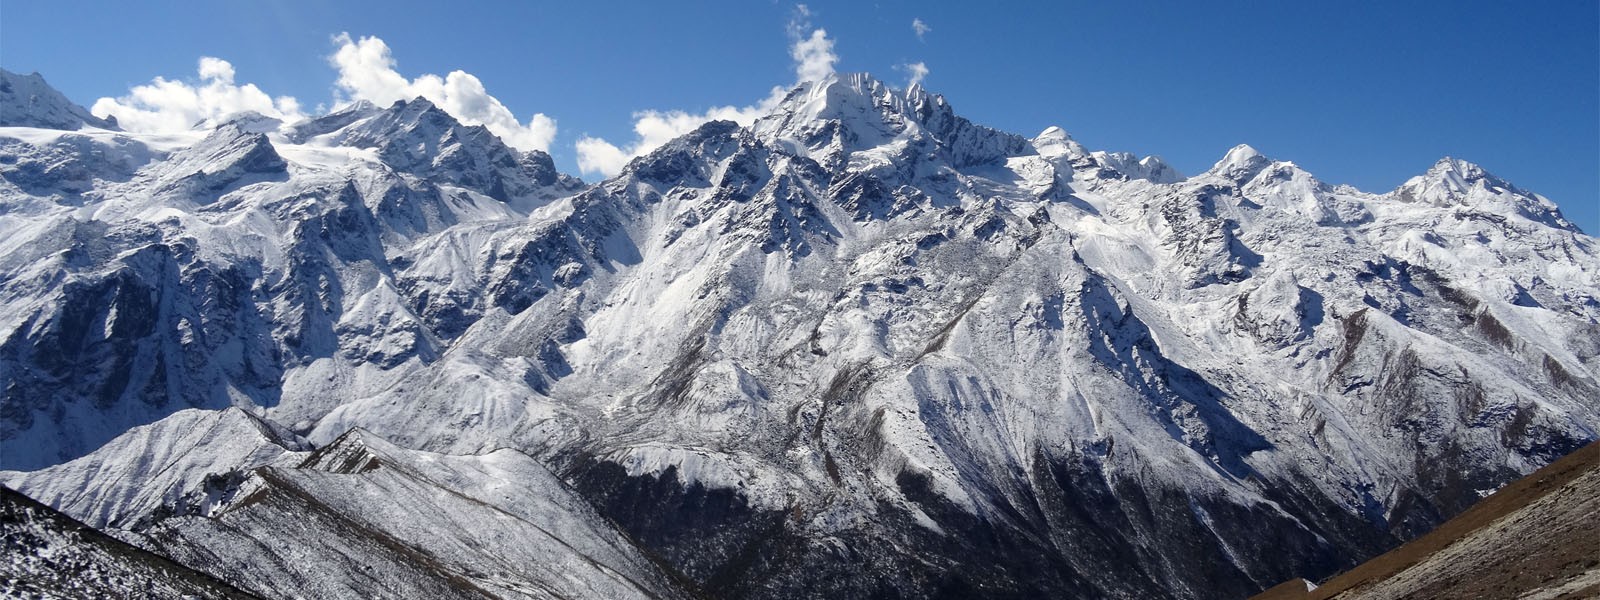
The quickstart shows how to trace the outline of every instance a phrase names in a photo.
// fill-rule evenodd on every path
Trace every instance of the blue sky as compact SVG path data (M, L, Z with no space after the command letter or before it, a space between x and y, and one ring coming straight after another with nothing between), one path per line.
M338 33L382 39L400 76L468 72L522 124L547 133L529 118L539 112L556 123L547 145L563 171L579 173L577 140L600 137L626 152L635 140L635 112L680 110L693 117L717 106L750 107L796 80L791 24L825 29L840 71L866 71L903 86L913 62L927 66L926 88L945 95L961 114L981 123L1028 135L1058 124L1091 148L1161 155L1186 174L1202 171L1234 145L1247 142L1271 157L1293 161L1327 181L1385 192L1447 154L1470 160L1526 189L1549 196L1588 233L1600 232L1600 3L1589 0L1535 2L1306 2L1302 3L1102 2L810 2L808 18L787 2L634 3L328 2L295 1L126 3L125 2L0 2L0 66L20 72L38 71L71 98L89 107L102 97L121 97L158 76L200 86L197 63L205 55L231 62L234 83L297 99L305 113L352 95L329 60ZM930 28L919 40L913 18Z

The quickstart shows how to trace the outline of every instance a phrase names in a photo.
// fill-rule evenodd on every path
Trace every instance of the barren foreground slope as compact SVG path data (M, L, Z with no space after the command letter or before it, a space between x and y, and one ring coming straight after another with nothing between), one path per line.
M1506 487L1426 535L1332 579L1319 588L1301 594L1289 583L1255 597L1285 599L1292 598L1353 600L1415 598L1524 598L1528 599L1591 598L1600 596L1600 477L1600 444L1592 444Z

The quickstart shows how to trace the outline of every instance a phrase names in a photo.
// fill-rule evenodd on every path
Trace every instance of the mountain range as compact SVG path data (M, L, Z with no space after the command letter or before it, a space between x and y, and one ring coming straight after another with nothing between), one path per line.
M1600 249L1547 199L1452 157L1384 194L1323 182L1299 166L1237 146L1206 172L1185 177L1158 158L1089 150L1055 126L1031 138L974 124L920 85L897 90L865 74L802 83L753 125L710 121L593 185L557 172L547 153L519 151L421 98L383 107L361 102L294 124L250 113L171 134L128 133L74 105L38 77L4 73L0 86L0 483L109 536L258 597L620 598L931 597L1243 598L1289 578L1324 579L1420 535L1504 485L1596 440L1600 418Z

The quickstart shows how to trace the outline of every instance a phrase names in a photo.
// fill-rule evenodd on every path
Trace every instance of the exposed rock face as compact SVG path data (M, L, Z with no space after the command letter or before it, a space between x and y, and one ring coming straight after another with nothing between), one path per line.
M753 127L714 121L634 161L617 177L586 188L423 101L352 108L268 134L225 124L180 146L129 136L0 129L8 165L38 164L78 147L139 147L143 162L88 178L3 168L0 267L0 435L8 447L1 479L93 523L140 533L140 542L198 563L217 553L282 566L216 573L253 591L278 596L306 571L279 541L323 532L387 567L383 583L316 572L316 588L334 596L469 589L516 597L484 549L505 542L485 525L431 520L424 536L399 524L464 495L516 516L543 497L593 506L563 512L552 538L605 539L606 592L735 597L1243 597L1294 576L1321 578L1417 535L1502 485L1593 440L1600 420L1600 253L1550 202L1451 160L1386 195L1327 185L1296 166L1239 146L1208 172L1184 179L1158 159L1086 150L1055 127L1030 140L960 119L941 97L848 75L802 86ZM231 406L225 430L246 432L221 461L197 456L206 440L161 433ZM159 481L107 449L166 458L181 467ZM164 492L141 495L91 481L114 474ZM520 485L520 497L486 500L471 489ZM509 458L523 465L503 476L480 464ZM440 481L427 464L458 465ZM392 492L406 501L374 516Z

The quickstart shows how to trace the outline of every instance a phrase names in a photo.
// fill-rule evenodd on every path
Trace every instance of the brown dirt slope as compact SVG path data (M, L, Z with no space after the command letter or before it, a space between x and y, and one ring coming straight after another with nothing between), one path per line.
M1429 598L1495 599L1505 598L1536 599L1600 598L1600 442L1593 443L1499 490L1431 532L1329 580L1314 590L1297 593L1291 582L1272 588L1252 600L1363 600Z

